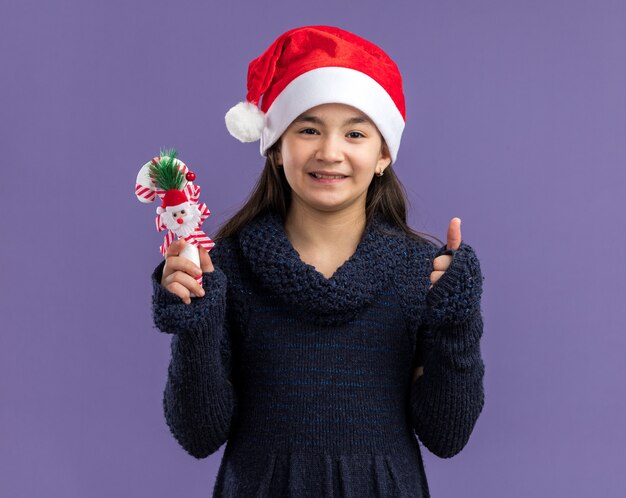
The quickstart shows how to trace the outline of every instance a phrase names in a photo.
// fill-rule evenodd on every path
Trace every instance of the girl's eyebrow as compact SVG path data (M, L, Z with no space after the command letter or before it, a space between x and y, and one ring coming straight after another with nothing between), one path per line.
M294 120L294 123L303 122L311 122L320 125L324 124L323 120L316 116L312 115L301 115ZM355 116L346 120L342 126L345 126L355 124L365 124L372 125L372 123L369 119L362 117Z

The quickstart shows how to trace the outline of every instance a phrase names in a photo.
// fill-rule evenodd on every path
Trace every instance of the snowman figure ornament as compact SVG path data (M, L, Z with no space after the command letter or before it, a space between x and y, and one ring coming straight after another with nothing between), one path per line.
M163 225L175 234L180 238L185 238L192 234L200 222L201 215L197 204L190 203L184 192L177 190L169 190L164 194L162 205L157 208L157 214L160 214Z
M196 265L200 267L198 245L209 251L215 244L200 228L202 224L211 213L205 203L197 204L201 188L193 183L196 177L194 173L190 171L184 163L176 158L176 151L172 149L162 152L143 166L139 172L135 188L135 194L142 203L150 203L158 197L163 203L157 208L156 227L158 231L167 231L163 243L160 247L161 255L166 256L168 248L175 238L184 239L187 243L180 255L189 259ZM196 279L202 286L202 276Z

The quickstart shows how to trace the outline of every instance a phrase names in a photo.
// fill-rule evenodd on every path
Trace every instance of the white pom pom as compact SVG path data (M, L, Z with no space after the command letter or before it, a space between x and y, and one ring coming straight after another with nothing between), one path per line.
M226 126L230 134L242 142L253 142L259 140L263 131L265 114L255 105L249 102L240 102L229 110L225 116Z
M157 214L159 214L159 215L164 213L165 211L165 209L160 206L158 206L156 210Z

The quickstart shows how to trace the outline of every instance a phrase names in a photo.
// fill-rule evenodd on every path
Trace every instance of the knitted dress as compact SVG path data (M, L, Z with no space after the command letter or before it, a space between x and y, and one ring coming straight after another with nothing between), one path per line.
M426 242L414 240L379 219L369 223L354 255L329 279L302 261L289 241L278 216L269 213L248 224L237 237L221 240L210 253L216 270L203 275L204 296L187 305L160 285L164 262L153 272L153 316L157 328L172 335L171 358L163 400L166 422L179 444L196 459L209 456L227 441L213 492L213 497L384 497L413 498L430 496L417 437L434 454L444 458L457 454L466 444L484 404L483 380L484 368L479 345L483 327L480 306L482 279L478 259L470 246L462 242L449 268L429 292L433 258L447 250ZM413 370L423 364L425 373L412 385Z

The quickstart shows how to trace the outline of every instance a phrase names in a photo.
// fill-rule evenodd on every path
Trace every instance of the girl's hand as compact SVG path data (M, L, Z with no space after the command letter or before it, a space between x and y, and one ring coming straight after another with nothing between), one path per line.
M430 275L431 284L429 287L429 291L449 267L452 261L452 256L448 255L437 256L433 261L433 270ZM450 222L447 234L447 248L453 250L457 250L460 246L462 240L460 227L461 223L461 218L455 217Z
M211 272L215 270L208 252L204 249L198 246L201 268L200 268L187 258L179 256L186 243L183 239L178 239L169 246L166 256L166 262L163 271L161 285L167 290L180 297L185 304L191 304L191 293L201 297L205 295L204 289L197 282L195 278L205 272Z

